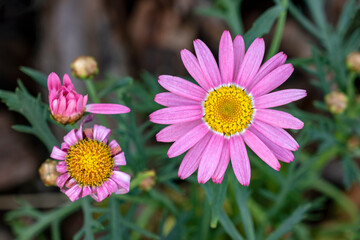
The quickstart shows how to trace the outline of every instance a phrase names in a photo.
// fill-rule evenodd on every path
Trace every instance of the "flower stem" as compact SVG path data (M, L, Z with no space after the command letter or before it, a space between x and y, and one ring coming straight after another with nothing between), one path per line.
M95 87L92 79L85 79L85 83L91 99L94 103L100 103L100 99L97 94L96 92L96 88ZM105 117L103 115L99 115L99 118L102 125L106 125L107 127L107 123Z
M275 54L278 50L280 46L281 41L284 27L286 21L288 5L288 0L282 0L281 3L283 10L280 15L278 19L278 20L274 36L270 47L267 55L266 59L268 59Z

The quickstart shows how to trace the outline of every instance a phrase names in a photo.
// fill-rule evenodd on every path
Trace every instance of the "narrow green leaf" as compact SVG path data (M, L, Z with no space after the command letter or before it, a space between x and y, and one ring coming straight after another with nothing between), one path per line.
M337 24L337 32L340 36L344 36L352 21L356 13L356 12L359 8L358 3L357 5L356 0L348 0L342 10L339 20Z
M311 14L312 18L321 31L323 31L323 33L324 35L327 27L327 21L325 16L324 7L324 0L315 0L317 1L311 0L307 0L305 1Z
M309 209L310 208L310 204L306 204L297 208L279 227L266 238L266 240L276 240L280 239L283 235L292 230L292 228L304 218L305 214Z
M47 107L42 101L41 103L40 95L36 98L29 94L22 82L18 80L18 88L13 92L0 90L0 99L5 102L9 109L10 110L15 111L23 115L28 121L32 127L31 133L38 137L47 147L50 152L54 145L57 145L57 141L48 126L47 121L49 114ZM28 128L23 127L15 127L30 133Z
M22 66L21 68L20 66L20 70L24 73L29 76L37 83L41 86L45 88L47 87L47 76L41 72L38 71L31 68Z
M122 224L126 227L132 229L133 231L138 233L146 237L154 239L160 239L160 236L157 235L140 227L133 223L123 218L120 218L119 220L120 224Z
M261 37L269 32L275 21L279 16L283 9L283 7L279 6L274 6L265 11L254 23L249 31L245 32L244 39L246 47L248 47L252 41L253 42L257 37Z
M240 233L238 231L231 220L224 211L225 210L221 210L220 213L219 220L225 231L232 239L237 240L244 240L244 239Z
M322 39L322 35L320 34L318 29L295 7L290 0L289 5L289 10L292 15L300 24L303 28L313 35L319 39Z
M255 238L255 234L253 221L248 206L248 202L250 195L250 194L247 187L240 187L239 183L237 181L233 181L233 185L235 189L235 196L237 205L240 211L240 213L247 240L254 240Z
M12 128L17 131L20 132L31 134L34 134L34 131L32 127L23 125L13 125Z
M223 208L224 202L226 198L226 194L228 186L229 178L227 173L226 173L223 180L221 184L213 184L213 197L210 205L211 209L211 221L210 225L212 228L216 228L220 213L221 209Z

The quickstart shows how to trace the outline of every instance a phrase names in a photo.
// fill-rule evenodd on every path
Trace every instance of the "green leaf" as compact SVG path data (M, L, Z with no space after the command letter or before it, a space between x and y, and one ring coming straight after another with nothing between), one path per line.
M347 30L351 24L353 19L355 16L356 12L359 8L358 3L357 5L356 0L349 0L345 5L342 10L341 15L337 24L337 32L340 36L344 36Z
M240 233L238 231L231 220L224 211L225 210L221 210L220 213L219 220L225 231L232 239L237 240L244 240L244 239Z
M310 208L310 204L306 204L297 208L291 215L291 216L286 219L279 227L266 238L266 240L277 240L281 238L282 236L288 232L298 223L304 218L305 214L309 209Z
M254 41L256 37L260 37L269 32L275 21L279 16L283 9L283 7L279 6L274 6L265 11L254 23L249 31L246 32L244 36L245 45L248 47L250 43Z
M215 184L211 182L210 182L206 184L202 185L208 198L210 204L211 212L211 222L210 224L212 228L216 228L218 220L219 219L220 211L223 207L226 196L228 185L229 180L227 179L229 178L227 173L226 173L223 180L221 184Z
M240 211L240 213L247 240L254 240L255 238L254 226L253 222L248 206L248 202L250 195L250 194L247 187L240 187L239 183L237 181L233 181L233 185L235 189L235 196L237 205Z
M350 157L346 156L344 156L341 163L342 163L342 165L344 173L343 172L344 178L344 183L346 188L349 189L351 185L354 181L360 182L360 173L359 169L357 165Z
M129 77L125 77L117 81L115 81L115 83L110 84L110 85L102 90L98 93L98 97L100 98L104 97L112 92L125 86L131 85L133 82L133 78Z
M29 94L24 86L21 81L18 81L18 88L13 92L0 90L0 99L8 106L9 110L15 111L23 115L27 119L31 126L23 126L15 125L14 129L18 129L24 132L31 133L36 136L45 144L49 151L58 143L48 126L46 121L48 118L49 112L46 105L42 101L41 103L40 95L36 98Z
M318 27L319 27L324 34L327 29L327 23L324 10L324 0L315 0L317 1L311 0L307 0L305 1L312 16L312 18Z
M41 86L45 88L47 87L47 76L41 72L38 71L31 68L22 66L21 68L20 66L20 70L24 73L29 76L36 82Z
M119 220L120 224L124 225L126 227L131 229L139 234L149 238L156 239L160 239L160 236L157 235L144 229L133 223L128 221L124 218L120 217Z

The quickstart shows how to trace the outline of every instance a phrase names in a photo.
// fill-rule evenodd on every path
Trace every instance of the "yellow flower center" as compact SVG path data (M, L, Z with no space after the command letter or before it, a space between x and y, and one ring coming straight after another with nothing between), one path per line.
M222 134L226 136L230 136L241 132L248 127L251 122L254 111L252 102L252 98L242 89L234 85L228 86L223 86L217 89L212 90L208 95L206 99L203 104L204 114L203 118L206 124L214 131Z
M99 186L103 184L111 175L113 171L114 161L111 156L111 152L110 147L102 142L96 140L90 139L84 139L69 148L66 158L67 169L70 176L75 179L78 184L82 186Z

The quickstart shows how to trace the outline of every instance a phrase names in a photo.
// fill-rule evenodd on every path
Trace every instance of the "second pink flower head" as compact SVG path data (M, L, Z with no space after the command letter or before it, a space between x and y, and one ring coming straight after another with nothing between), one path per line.
M76 91L69 76L66 73L63 78L63 85L61 85L60 79L56 73L53 72L49 74L47 83L49 92L49 105L52 117L58 122L64 125L74 123L78 121L83 115L85 111L87 112L99 114L118 114L127 113L131 111L128 107L118 104L87 104L88 96L86 95L84 96L76 92Z

